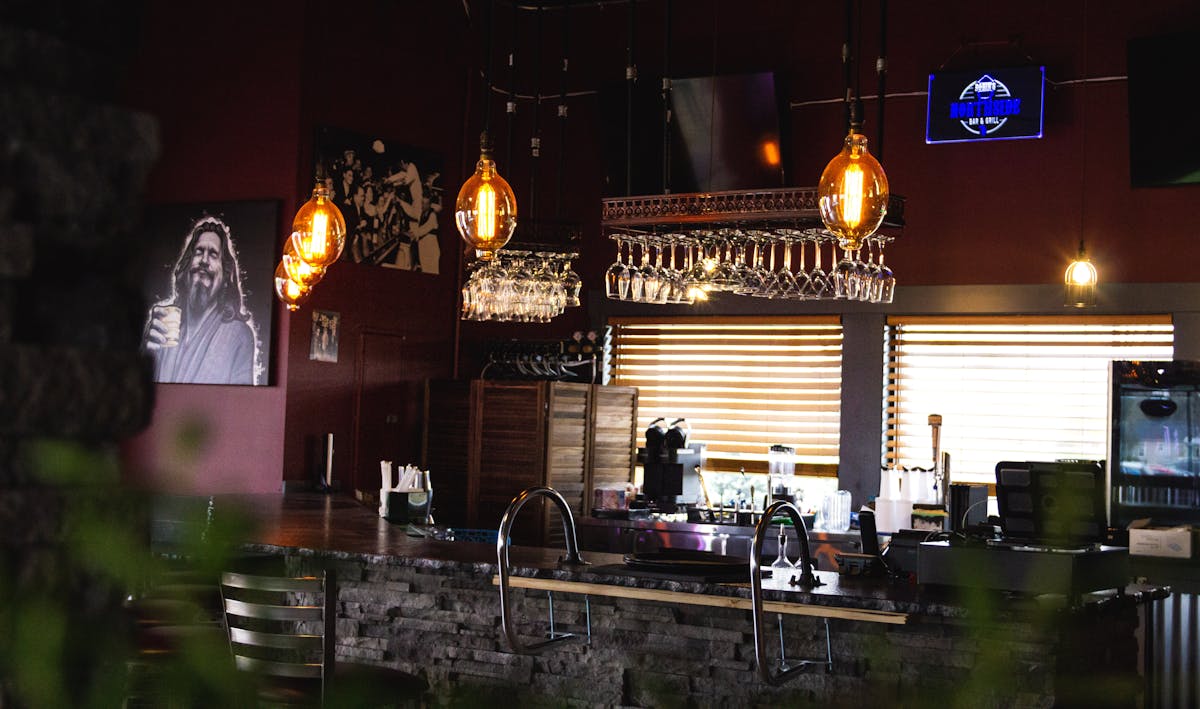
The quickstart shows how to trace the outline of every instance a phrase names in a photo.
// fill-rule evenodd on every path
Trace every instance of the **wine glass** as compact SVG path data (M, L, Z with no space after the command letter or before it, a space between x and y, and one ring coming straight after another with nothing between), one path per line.
M762 278L761 273L762 237L760 233L751 231L752 232L744 232L744 239L742 246L743 253L738 265L738 283L733 292L740 295L753 295L759 290Z
M570 256L564 255L561 260L559 266L561 270L559 276L562 288L565 296L564 307L577 307L581 305L579 296L581 291L582 281L581 277L573 270Z
M657 283L653 298L648 292L647 297L648 302L663 304L668 302L671 295L670 274L663 266L662 259L666 239L661 236L655 239L655 254L653 270L655 279Z
M642 269L647 263L647 249L644 241L634 240L631 245L636 245L640 248L642 267L633 264L632 248L630 254L630 264L628 267L629 285L628 292L628 299L640 303L643 299L645 281L644 278L644 273Z
M780 529L778 537L778 552L776 560L769 567L772 571L772 578L778 580L787 579L795 571L796 567L789 559L786 552L787 544L787 537L784 525L780 525Z
M799 267L795 273L795 277L797 285L797 299L808 300L813 298L811 278L806 266L805 247L812 239L806 234L804 237L798 240L800 245L800 262Z
M893 302L896 282L893 271L884 263L884 245L881 240L879 247L879 266L881 271L879 303L889 304Z
M780 239L778 234L767 234L758 250L758 263L757 267L760 273L758 281L759 285L755 292L750 294L755 297L766 298L774 298L773 285L773 279L775 268L775 251ZM764 250L766 254L766 259L764 264Z
M624 282L627 294L628 282L627 265L629 244L628 240L614 237L617 242L617 257L615 262L606 270L605 277L606 294L608 298L624 300L626 296L622 295L621 284ZM626 258L622 260L621 251L623 245L626 250Z
M826 296L830 291L832 285L828 276L822 268L821 253L821 242L824 237L816 237L814 240L815 261L813 269L809 274L811 286L810 291L811 295L815 298L821 298Z
M855 266L850 257L850 249L843 247L841 260L837 263L833 275L833 294L836 299L857 299L858 293L857 282L854 276Z
M774 298L796 298L798 294L798 286L791 266L793 240L789 237L785 237L781 239L782 251L782 263L773 274L771 290Z
M875 297L878 286L878 276L880 269L875 263L875 240L863 241L866 248L866 261L859 257L857 269L859 286L858 299L870 302L878 302Z

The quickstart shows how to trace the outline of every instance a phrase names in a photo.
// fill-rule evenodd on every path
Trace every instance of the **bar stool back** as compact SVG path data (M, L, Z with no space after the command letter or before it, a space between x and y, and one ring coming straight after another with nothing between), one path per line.
M255 676L257 700L278 706L304 706L341 705L353 693L355 699L376 702L401 703L418 700L428 687L424 680L409 674L387 668L335 662L337 589L335 574L331 569L321 577L276 577L226 572L221 577L221 593L231 650L236 667Z

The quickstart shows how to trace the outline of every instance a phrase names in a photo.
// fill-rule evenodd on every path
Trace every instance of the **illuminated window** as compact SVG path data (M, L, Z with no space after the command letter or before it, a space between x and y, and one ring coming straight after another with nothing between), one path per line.
M775 443L796 448L798 473L836 475L840 429L841 363L842 327L837 317L741 318L681 317L677 318L613 318L613 384L639 387L639 444L643 432L655 417L685 418L691 428L690 441L706 443L710 468L765 473L768 448Z
M1169 316L1083 317L894 317L888 319L887 386L885 401L885 460L899 465L925 467L933 464L928 414L942 414L941 448L951 454L952 481L994 483L994 466L1001 460L1053 460L1063 458L1106 459L1108 372L1111 359L1171 360L1173 355L1173 326Z

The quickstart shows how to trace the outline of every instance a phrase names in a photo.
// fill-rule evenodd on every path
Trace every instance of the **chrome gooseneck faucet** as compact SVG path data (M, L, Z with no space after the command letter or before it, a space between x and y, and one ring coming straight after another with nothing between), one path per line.
M521 492L510 504L501 520L497 541L497 550L502 630L513 652L520 654L533 654L553 644L585 639L570 633L554 633L553 628L553 617L551 617L551 637L546 640L528 645L522 644L511 621L509 582L510 577L509 554L509 541L512 525L519 510L531 499L541 496L549 498L559 510L563 525L567 556L560 560L560 564L581 565L589 564L580 556L573 515L566 501L558 491L548 487L531 487ZM590 632L590 610L589 606L589 636Z
M761 554L773 517L778 513L786 513L792 521L797 534L800 548L800 565L798 577L793 577L789 583L797 588L810 589L824 585L813 572L807 529L799 510L794 504L785 500L777 500L767 507L755 528L750 559L751 590L756 662L760 679L774 686L778 686L793 678L801 671L812 666L823 666L827 672L832 670L832 656L829 641L829 628L826 622L826 634L827 656L822 660L802 660L785 667L781 673L773 675L766 654L766 632L763 622L763 597L761 573ZM782 624L780 628L782 650Z

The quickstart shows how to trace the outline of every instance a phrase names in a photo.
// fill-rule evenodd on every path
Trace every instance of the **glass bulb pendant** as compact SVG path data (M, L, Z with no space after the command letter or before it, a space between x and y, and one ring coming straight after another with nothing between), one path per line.
M463 185L456 200L456 225L464 241L474 249L478 258L489 261L511 238L517 223L517 208L515 196L507 181L497 172L485 131L480 138L481 154L474 173Z
M1095 306L1098 277L1098 272L1088 258L1082 242L1081 241L1079 252L1075 260L1067 267L1064 278L1066 289L1066 305L1070 307L1083 308Z
M850 251L857 250L864 239L874 233L880 226L886 213L889 194L887 177L881 165L867 150L867 137L852 128L845 140L843 150L829 162L821 175L818 187L819 206L822 219L827 229L839 238L839 246Z
M296 238L296 231L284 244L282 263L289 279L299 285L311 288L319 282L325 274L327 268L314 266L300 257L296 250L295 244Z
M312 292L310 287L296 282L290 278L284 263L281 261L276 268L274 276L275 291L278 299L286 305L289 311L296 311L303 300Z
M340 256L345 246L346 226L343 215L333 202L331 191L319 182L314 188L310 200L301 207L294 218L292 241L297 255L312 267L323 269L335 262Z

